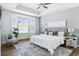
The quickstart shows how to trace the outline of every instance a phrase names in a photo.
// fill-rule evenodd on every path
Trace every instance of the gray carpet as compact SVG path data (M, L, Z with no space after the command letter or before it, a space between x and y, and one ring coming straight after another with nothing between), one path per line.
M40 47L29 42L27 43L19 44L15 45L15 46L19 53L23 56L51 56L49 52L48 50ZM72 50L71 50L60 46L56 48L53 55L52 56L69 56L72 52Z

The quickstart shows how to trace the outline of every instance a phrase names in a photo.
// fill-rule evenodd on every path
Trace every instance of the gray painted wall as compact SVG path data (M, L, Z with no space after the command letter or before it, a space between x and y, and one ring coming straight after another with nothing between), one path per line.
M41 25L40 23L41 29L41 30L46 27L47 27L47 23L50 22L62 20L67 20L67 23L68 27L71 27L78 30L77 33L79 33L79 5L78 7L72 8L72 9L60 12L53 14L51 11L50 15L42 17L41 20ZM78 46L79 44L79 38L78 40ZM79 37L79 34L76 35Z
M0 22L0 45L1 43L1 20Z
M2 11L1 5L0 7L0 45L1 43L1 13L2 15L1 9Z
M9 35L12 31L12 15L20 15L28 17L30 17L34 20L31 26L29 26L33 28L31 29L32 28L29 29L30 33L25 34L21 34L19 35L19 39L23 38L21 39L26 38L27 38L31 36L31 35L35 35L39 33L39 18L38 17L34 17L26 15L25 15L18 13L10 11L3 9L2 12L2 37L1 41L2 43L6 43L7 39L5 41L5 35L6 37L8 33Z

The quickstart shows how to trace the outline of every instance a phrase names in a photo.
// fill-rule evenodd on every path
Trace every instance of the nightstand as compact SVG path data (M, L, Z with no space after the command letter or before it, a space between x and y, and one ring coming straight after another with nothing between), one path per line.
M71 46L72 47L77 48L77 37L66 37L66 46Z

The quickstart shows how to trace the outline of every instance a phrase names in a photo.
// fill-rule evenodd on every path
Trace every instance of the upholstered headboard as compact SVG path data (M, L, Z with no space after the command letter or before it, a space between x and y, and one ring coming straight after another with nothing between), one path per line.
M57 27L66 27L67 23L67 21L65 20L63 21L58 21L48 22L48 27L56 28Z
M55 31L61 32L65 32L65 34L66 36L68 31L66 27L67 25L67 21L52 21L54 22L49 22L48 25L47 29L46 27L45 30L49 32L52 31L52 32Z

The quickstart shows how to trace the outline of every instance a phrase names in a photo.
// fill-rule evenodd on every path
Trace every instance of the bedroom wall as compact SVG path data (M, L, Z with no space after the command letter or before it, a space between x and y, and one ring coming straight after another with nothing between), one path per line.
M5 36L7 36L7 34L10 34L12 30L12 22L11 18L12 20L12 15L20 15L28 17L30 17L35 20L34 21L32 24L32 28L33 27L35 28L29 30L32 30L33 34L32 35L40 34L39 33L39 26L38 28L39 24L37 25L36 26L37 22L38 24L39 18L26 15L21 14L16 12L14 12L7 10L3 9L2 12L2 37L1 41L2 43L6 43ZM28 34L20 34L18 39L20 39L29 38L30 36L30 34L26 33Z
M0 5L0 45L1 43L1 18L2 10L1 12L2 9Z
M0 19L0 45L1 43L1 17Z
M0 45L1 43L1 20L0 22Z
M49 15L43 17L42 16L40 21L41 21L40 27L41 25L41 30L46 27L47 27L47 23L50 22L63 20L67 20L67 24L69 28L70 27L76 29L78 34L76 35L79 37L79 6L68 10L66 10L61 12L55 13L53 15L52 11ZM78 40L78 46L79 44L79 39Z

